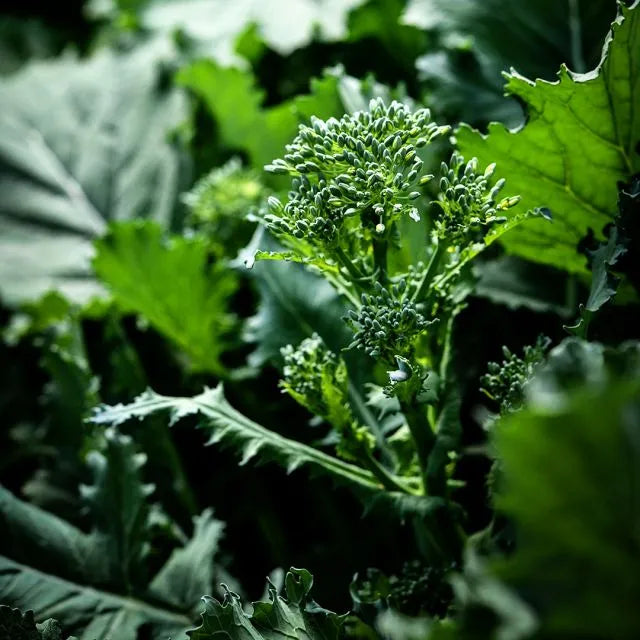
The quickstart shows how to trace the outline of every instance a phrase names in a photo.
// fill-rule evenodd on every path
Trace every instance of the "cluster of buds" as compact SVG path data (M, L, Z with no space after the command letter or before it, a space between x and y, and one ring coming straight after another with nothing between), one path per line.
M332 404L338 403L344 405L347 400L347 373L344 361L326 347L323 341L317 334L304 340L296 347L288 345L280 350L284 359L283 376L280 386L303 406L316 415L327 418L332 410Z
M376 440L366 427L357 425L348 404L348 380L345 362L328 349L318 335L314 334L311 338L305 339L296 347L289 345L280 350L284 358L283 379L280 384L281 388L312 413L327 420L338 434L337 453L345 459L356 460L364 452L372 452Z
M267 190L256 171L242 166L240 159L234 156L226 164L216 168L199 180L191 190L185 194L182 199L189 209L188 225L204 233L221 254L234 255L247 242L254 226L248 219L248 215L257 210L267 195Z
M373 99L368 110L325 121L312 117L311 126L302 126L292 144L288 145L286 155L265 168L270 172L293 175L292 188L284 205L275 198L270 199L266 222L277 236L304 239L321 248L339 241L341 230L353 220L353 226L369 229L371 233L383 235L400 216L407 215L418 221L420 214L412 202L422 195L415 188L433 176L421 176L422 163L417 150L448 130L433 123L428 109L420 109L412 113L407 106L396 101L387 106L381 99Z
M349 348L355 347L360 349L370 356L394 364L396 356L410 357L413 351L415 339L427 329L434 321L427 321L414 304L405 295L407 282L403 281L392 286L390 292L379 283L375 284L374 294L361 294L362 307L357 311L350 310L347 320L354 330L354 338Z
M534 345L524 346L522 358L515 355L505 346L503 350L504 359L503 363L489 362L488 367L488 373L481 378L481 390L489 397L499 404L501 413L509 413L520 409L524 401L525 386L532 378L536 369L544 359L551 342L548 337L540 336Z
M505 179L500 179L492 186L491 181L496 165L491 163L482 174L477 174L477 158L472 158L468 163L455 151L448 166L444 161L441 166L440 195L436 203L441 210L435 220L435 231L437 236L451 245L462 245L469 242L482 239L492 225L507 221L501 213L519 203L520 196L505 197L499 199L499 195L505 184Z

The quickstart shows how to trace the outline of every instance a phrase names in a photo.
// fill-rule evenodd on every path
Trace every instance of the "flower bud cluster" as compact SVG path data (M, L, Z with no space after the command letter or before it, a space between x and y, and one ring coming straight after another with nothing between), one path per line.
M208 223L225 217L229 218L244 219L250 210L258 206L265 195L265 188L261 181L257 172L243 167L239 158L235 157L222 166L214 169L208 174L197 182L193 189L183 196L184 203L189 207L193 221L199 223Z
M538 365L544 360L545 354L550 345L550 339L544 336L540 336L534 345L528 345L524 347L522 357L515 356L507 347L503 347L503 354L505 359L502 363L490 362L488 366L488 373L481 378L481 390L500 405L501 414L515 411L521 408L524 400L524 388L531 379Z
M317 118L311 118L311 126L302 126L283 159L278 159L265 168L270 172L293 175L292 188L284 205L275 198L270 199L266 222L277 235L305 239L318 246L329 246L337 241L346 221L353 220L378 234L383 234L392 222L405 214L419 220L419 214L412 202L422 194L414 188L432 176L421 176L422 160L417 156L418 149L449 129L432 123L429 109L420 109L412 113L407 106L396 101L387 106L380 98L371 101L369 110L345 115L341 119L331 118L325 122Z
M322 339L316 334L304 340L296 347L288 345L280 350L284 359L283 378L281 382L281 387L316 416L328 417L330 409L327 393L329 391L323 383L323 379L329 381L332 395L343 403L347 401L347 377L344 362L325 346Z
M472 158L468 163L455 151L448 166L444 161L441 166L441 176L439 185L440 195L436 203L442 211L436 218L435 225L436 236L452 245L459 245L481 240L488 231L492 224L506 222L502 212L516 205L521 200L519 196L508 197L499 199L499 195L505 184L505 179L499 179L492 187L490 181L495 169L495 164L490 164L482 174L477 174L477 158Z
M280 386L303 406L316 415L326 419L332 426L338 436L336 450L339 456L349 460L356 460L364 453L373 451L375 439L367 427L358 425L348 405L348 379L346 366L343 360L327 349L319 336L315 334L310 338L304 339L296 349L291 344L281 349L284 360L283 379Z
M361 349L371 357L380 358L390 363L395 363L395 356L408 357L412 353L414 340L434 322L427 321L414 304L404 294L406 290L406 282L404 281L392 286L390 292L379 283L375 283L375 293L362 295L362 305L359 311L350 310L347 320L355 331L353 341L350 346Z
M257 172L243 167L239 158L235 157L222 166L216 168L199 180L191 190L182 197L189 210L187 225L205 234L210 240L214 248L224 255L233 256L248 242L254 226L248 219L248 214L258 210L268 193Z

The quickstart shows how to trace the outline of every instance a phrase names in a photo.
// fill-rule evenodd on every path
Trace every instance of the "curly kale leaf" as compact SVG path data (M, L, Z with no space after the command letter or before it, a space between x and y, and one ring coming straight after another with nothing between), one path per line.
M209 597L204 598L205 610L202 615L202 625L188 633L191 640L213 640L221 636L234 640L243 640L248 637L254 640L271 640L282 637L298 640L338 640L342 635L341 631L346 617L338 615L320 607L309 596L313 583L313 576L304 569L291 568L285 578L285 596L279 595L272 583L268 585L269 601L253 602L253 614L247 614L243 609L238 595L227 589L222 602Z

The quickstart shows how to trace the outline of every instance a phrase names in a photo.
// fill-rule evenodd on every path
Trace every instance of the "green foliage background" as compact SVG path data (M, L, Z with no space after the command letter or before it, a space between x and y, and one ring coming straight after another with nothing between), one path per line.
M629 639L639 637L640 558L638 466L640 462L640 277L640 7L632 1L396 0L77 0L61 11L26 2L4 7L0 16L0 355L0 640L65 639L270 638L549 638ZM409 266L436 255L437 233L450 269L428 282L445 298L434 328L393 362L354 349L359 294L370 285L347 278L369 264L353 223L348 266L323 246L274 234L273 214L288 199L289 177L263 168L284 155L302 125L369 110L377 98L430 109L440 135L417 153L422 173L438 175L415 186L416 213L392 221L388 270L410 282ZM480 176L492 162L507 181L504 224L474 220L467 245L455 248L437 218L453 173L443 182L452 148L476 162ZM338 355L330 370L316 362L315 405L287 380L281 349L312 337ZM419 443L410 429L416 398L435 431L421 490ZM405 393L392 385L417 371L413 348L430 376ZM368 445L376 450L367 467L358 457Z

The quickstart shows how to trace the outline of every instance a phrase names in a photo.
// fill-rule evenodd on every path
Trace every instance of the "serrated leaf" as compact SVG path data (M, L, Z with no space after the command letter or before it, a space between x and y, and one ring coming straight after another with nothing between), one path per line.
M0 210L3 232L0 242L0 293L10 305L37 298L49 289L58 289L74 301L83 302L103 291L90 274L91 240L104 233L108 221L147 216L168 227L177 222L177 196L185 181L186 166L182 152L168 141L168 134L186 118L186 103L179 91L161 88L161 51L147 47L125 56L104 51L83 62L67 57L50 62L34 64L0 82L0 189L3 194Z
M206 239L198 236L192 238L174 237L165 240L163 231L159 225L149 222L138 221L112 225L108 234L96 242L97 254L93 262L96 274L107 285L122 311L139 313L157 330L171 340L189 356L193 370L207 371L221 375L226 371L219 359L226 346L227 335L233 324L233 317L227 312L227 300L237 287L234 274L219 263L209 266L209 257Z
M577 75L562 66L557 82L531 81L515 72L509 74L506 90L528 104L529 121L519 129L511 131L499 124L492 124L486 137L464 125L456 133L458 149L467 157L477 156L482 164L495 162L509 179L510 189L521 195L523 207L546 207L552 211L554 225L544 226L544 222L533 222L526 228L515 230L503 242L509 251L532 260L575 272L584 271L583 259L576 251L577 244L590 227L598 232L616 216L617 181L625 179L640 168L640 159L636 146L640 136L640 119L637 114L640 97L640 19L637 1L629 8L623 7L606 42L600 66L592 72Z
M313 470L322 472L361 491L369 492L380 487L371 473L299 442L284 437L259 425L233 409L224 397L222 385L212 389L207 389L201 394L192 398L162 396L149 389L129 405L103 406L96 409L90 421L99 424L117 425L133 418L140 419L158 411L170 411L172 424L190 414L201 413L207 418L202 427L211 433L209 444L221 443L233 448L242 455L242 464L246 463L259 452L261 460L274 460L290 472L303 465L309 465Z
M173 604L183 610L187 610L194 605L202 595L212 593L214 586L214 575L213 558L217 551L224 528L224 524L214 518L212 509L208 509L194 519L194 532L192 538L181 548L174 551L168 561L150 583L149 588L150 593L168 603Z
M269 602L253 602L253 613L249 615L243 609L238 595L228 590L222 603L210 597L204 597L205 610L202 616L202 625L188 633L191 640L212 640L220 636L235 640L274 640L285 637L294 640L336 640L340 637L345 616L340 616L320 607L310 599L309 594L314 579L309 572L303 569L291 568L285 579L286 598L278 594L274 586L269 584Z
M100 450L94 449L87 454L87 463L93 475L93 484L81 486L81 493L90 510L95 528L104 536L110 577L109 582L126 591L131 591L134 584L140 586L144 581L143 562L149 535L149 507L147 499L153 490L153 485L144 485L141 472L146 459L145 455L139 452L130 436L120 434L114 429L106 429L104 435L104 447Z

